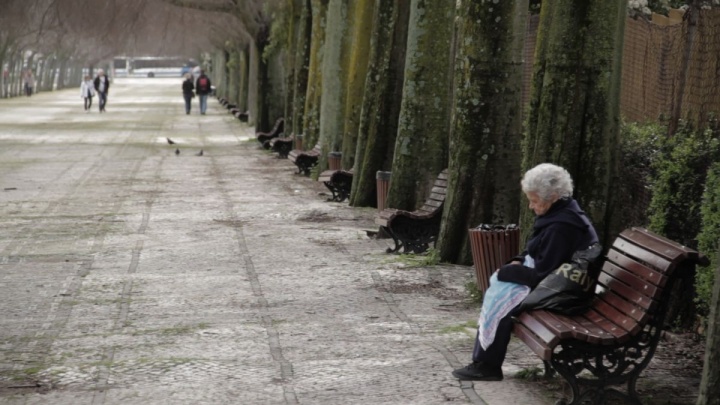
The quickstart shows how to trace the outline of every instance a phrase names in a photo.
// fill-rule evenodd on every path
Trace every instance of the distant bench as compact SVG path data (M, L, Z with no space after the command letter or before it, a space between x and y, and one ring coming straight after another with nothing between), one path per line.
M622 232L615 241L607 255L598 279L598 287L603 292L597 293L590 307L583 315L565 316L545 310L534 310L522 313L515 319L514 334L544 361L547 375L556 370L569 384L572 397L557 403L578 404L588 400L601 401L610 396L616 396L640 404L635 387L640 374L647 366L654 354L661 336L673 284L682 273L691 272L696 264L707 265L709 261L697 252L641 228L631 228ZM627 394L610 387L627 383ZM582 373L589 372L593 377Z
M438 176L433 185L430 195L421 208L412 212L390 208L383 209L376 217L375 221L387 234L391 236L395 244L395 248L388 248L387 253L395 253L402 247L404 253L423 253L429 248L430 244L434 244L439 233L443 206L446 197L448 172L445 168Z
M269 141L274 138L277 138L284 130L284 118L277 118L273 128L268 132L260 132L256 133L256 138L261 145L262 145L264 149L269 149L270 147Z
M278 137L274 138L269 141L269 148L274 152L278 153L278 158L287 158L289 153L293 149L294 135L291 135L287 137Z
M321 147L320 144L316 144L313 149L306 151L297 149L293 150L288 153L288 159L297 166L299 174L309 175L311 170L318 162L321 151Z

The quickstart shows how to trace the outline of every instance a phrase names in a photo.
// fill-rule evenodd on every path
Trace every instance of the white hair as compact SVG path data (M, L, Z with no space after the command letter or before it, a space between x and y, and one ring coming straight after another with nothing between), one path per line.
M560 198L571 197L573 193L573 182L571 177L567 170L559 166L548 163L543 163L534 167L526 172L521 182L521 187L524 193L535 192L543 201L550 201L555 197Z

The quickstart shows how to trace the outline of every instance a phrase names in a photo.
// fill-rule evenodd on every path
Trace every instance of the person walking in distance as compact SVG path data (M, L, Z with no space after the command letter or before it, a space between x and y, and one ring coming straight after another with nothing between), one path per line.
M206 76L204 71L202 69L198 78L196 82L195 90L197 95L199 99L200 111L201 115L205 115L207 106L207 97L210 92L211 87L211 83L210 79Z
M185 79L182 84L182 89L185 105L186 114L190 114L191 108L191 100L195 97L194 90L194 86L191 73L185 73Z
M94 84L92 78L88 75L86 75L83 82L81 84L81 96L84 100L84 107L85 111L89 111L91 107L92 103L92 99L95 94Z
M105 74L103 69L99 69L98 74L94 80L94 87L98 95L99 111L101 112L105 112L105 106L107 102L107 97L109 90L110 84L109 80Z
M35 82L35 80L31 69L28 69L23 76L24 85L24 89L27 97L30 97L33 93Z

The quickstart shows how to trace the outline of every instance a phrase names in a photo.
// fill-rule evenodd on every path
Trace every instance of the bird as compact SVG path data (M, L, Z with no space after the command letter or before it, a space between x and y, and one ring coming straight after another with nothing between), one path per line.
M195 155L198 156L203 156L204 153L202 149Z
M177 155L181 154L180 153L179 149L176 149L175 154Z
M166 137L167 143L173 145L171 144L175 144L175 142L168 137Z

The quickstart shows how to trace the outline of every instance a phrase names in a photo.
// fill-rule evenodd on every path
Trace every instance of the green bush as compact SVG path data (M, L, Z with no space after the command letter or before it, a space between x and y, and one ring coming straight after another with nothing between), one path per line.
M673 137L667 140L660 154L652 163L652 198L648 211L649 227L654 231L691 248L698 248L696 237L701 231L701 206L705 180L710 164L720 159L720 143L711 130L697 131L684 124Z
M682 122L675 135L663 142L656 157L651 163L650 178L652 197L648 210L649 225L650 229L677 242L713 257L717 251L717 241L720 234L720 218L717 197L720 173L715 162L720 161L720 142L718 138L719 133L711 127L704 130L695 130L688 124ZM707 315L712 287L714 266L697 270L695 279L682 284L677 293L679 297L694 293L696 298L694 302L680 299L671 305L670 316L683 327L690 327L696 315Z
M718 263L718 252L720 237L720 163L715 162L710 168L705 184L705 188L702 200L701 214L702 216L702 230L698 237L698 250L709 257L711 263L708 267L698 267L695 283L698 309L702 315L707 316L712 298L712 290L715 277L715 270L720 263Z

